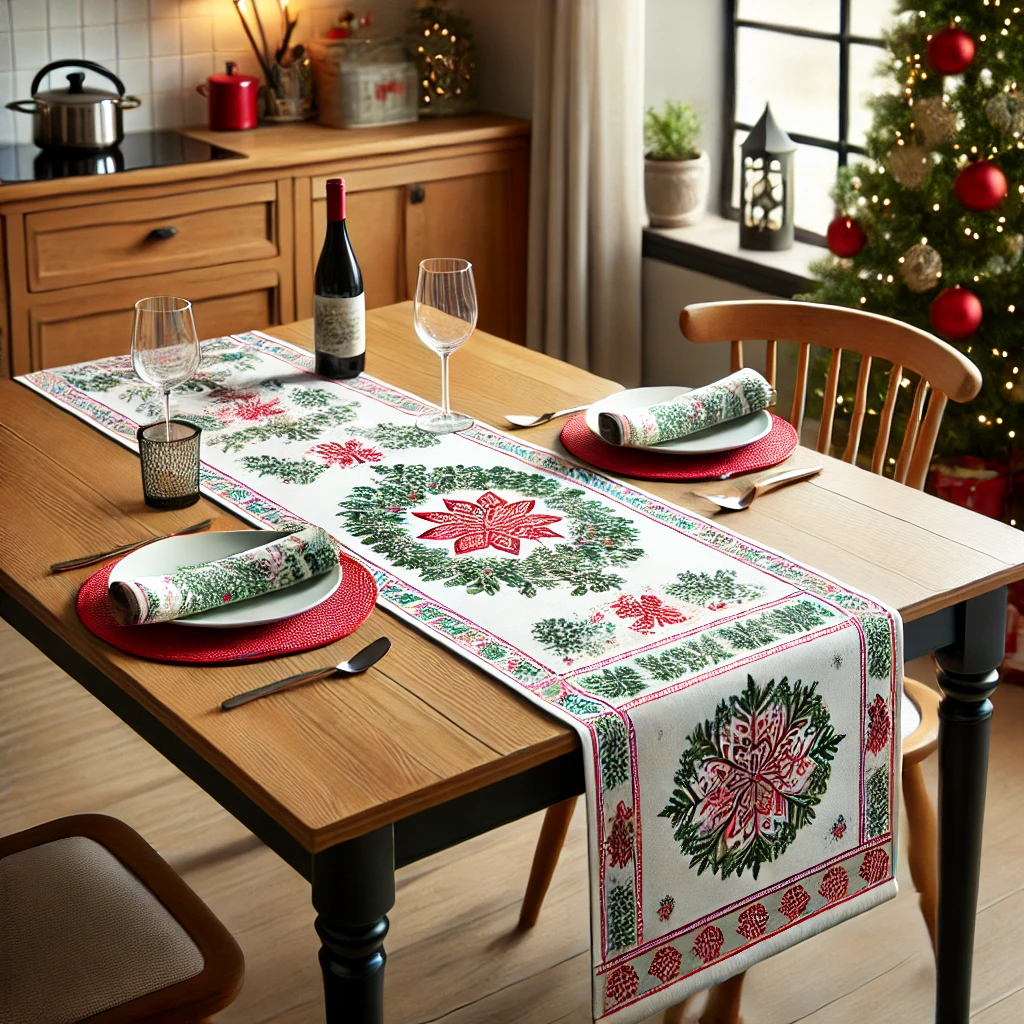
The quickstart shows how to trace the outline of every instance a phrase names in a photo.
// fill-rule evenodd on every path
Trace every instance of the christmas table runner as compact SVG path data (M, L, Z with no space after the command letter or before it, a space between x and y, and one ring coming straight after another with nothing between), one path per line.
M266 335L250 333L204 342L200 375L174 393L175 414L203 427L201 481L205 493L262 527L316 523L374 571L382 606L576 727L585 759L589 831L594 1017L635 1022L820 930L895 896L894 867L903 627L896 612L814 570L642 491L483 425L440 437L414 427L425 402L369 376L336 383L315 376L310 354ZM134 376L128 356L30 374L18 379L132 449L138 424L160 418L160 396Z
M110 586L110 596L115 616L121 625L140 625L172 621L231 603L252 599L325 573L338 564L338 554L332 537L325 530L309 525L271 543L254 547L229 557L178 568L173 574L143 577L116 582Z
M775 400L776 392L769 382L754 370L745 367L723 379L690 391L670 400L644 407L617 412L612 410L599 413L598 424L602 438L615 445L644 446L681 438L745 415L767 409Z

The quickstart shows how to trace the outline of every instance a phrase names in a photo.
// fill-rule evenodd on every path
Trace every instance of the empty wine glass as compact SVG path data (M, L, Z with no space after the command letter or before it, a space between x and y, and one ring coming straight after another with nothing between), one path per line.
M469 338L475 327L478 315L476 289L471 263L463 259L440 258L423 260L420 264L414 303L414 327L420 340L441 357L441 411L422 413L417 419L417 426L426 431L441 434L466 429L474 423L472 417L451 411L449 401L448 359Z
M195 328L191 303L184 299L171 296L157 296L142 299L135 304L131 351L133 368L143 381L161 388L163 396L166 439L171 441L170 408L170 390L194 377L201 361L201 351Z

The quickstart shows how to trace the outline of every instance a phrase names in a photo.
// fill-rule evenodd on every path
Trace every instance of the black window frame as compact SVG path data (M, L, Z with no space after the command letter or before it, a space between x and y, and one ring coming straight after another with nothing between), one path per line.
M737 88L737 41L739 28L746 28L837 43L839 49L838 138L834 140L800 133L787 132L795 143L833 151L838 154L838 167L847 165L851 153L861 156L868 155L864 148L849 142L850 50L852 45L869 45L884 49L886 43L879 37L870 37L852 33L850 29L851 7L852 0L839 0L839 27L837 32L808 29L738 16L739 0L725 0L725 96L722 139L723 158L720 188L720 209L723 217L739 221L740 210L732 202L736 155L736 131L749 131L754 125L736 120ZM795 239L823 247L826 243L825 235L796 226Z

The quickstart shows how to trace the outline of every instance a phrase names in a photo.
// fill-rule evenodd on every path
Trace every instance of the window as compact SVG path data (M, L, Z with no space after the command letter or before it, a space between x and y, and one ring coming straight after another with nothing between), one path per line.
M768 102L776 121L799 146L795 155L795 222L798 239L824 243L824 230L834 214L829 194L838 166L865 152L863 144L872 119L864 100L896 85L888 71L879 67L885 57L880 32L891 21L893 0L727 0L730 12L726 75L732 86L731 130L724 139L723 207L726 215L738 217L739 187L739 147Z

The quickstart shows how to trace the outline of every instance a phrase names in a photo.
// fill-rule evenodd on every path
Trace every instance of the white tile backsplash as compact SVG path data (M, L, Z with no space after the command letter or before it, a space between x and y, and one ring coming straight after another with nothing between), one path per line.
M84 50L90 60L101 63L107 62L114 63L117 58L116 30L114 24L100 24L98 25L87 25L83 28Z
M16 99L29 99L33 74L51 60L84 58L99 63L123 77L127 91L144 100L141 109L125 112L125 127L128 132L206 122L206 100L194 90L211 73L224 70L225 61L235 61L243 73L261 75L259 63L251 50L233 4L227 0L0 0L0 100L6 93ZM289 0L289 6L300 18L292 43L298 43L331 25L344 5L338 0ZM377 28L385 32L399 31L414 0L374 0ZM0 143L31 141L31 117L3 110L0 104ZM272 51L278 43L280 31L280 0L247 0L249 8L257 1ZM64 88L66 71L55 72L41 88ZM113 88L102 77L89 73L87 84L100 88Z
M82 31L81 27L67 28L51 28L49 34L49 48L51 61L79 58L84 57Z
M85 25L113 25L116 20L114 0L83 0L83 20Z

